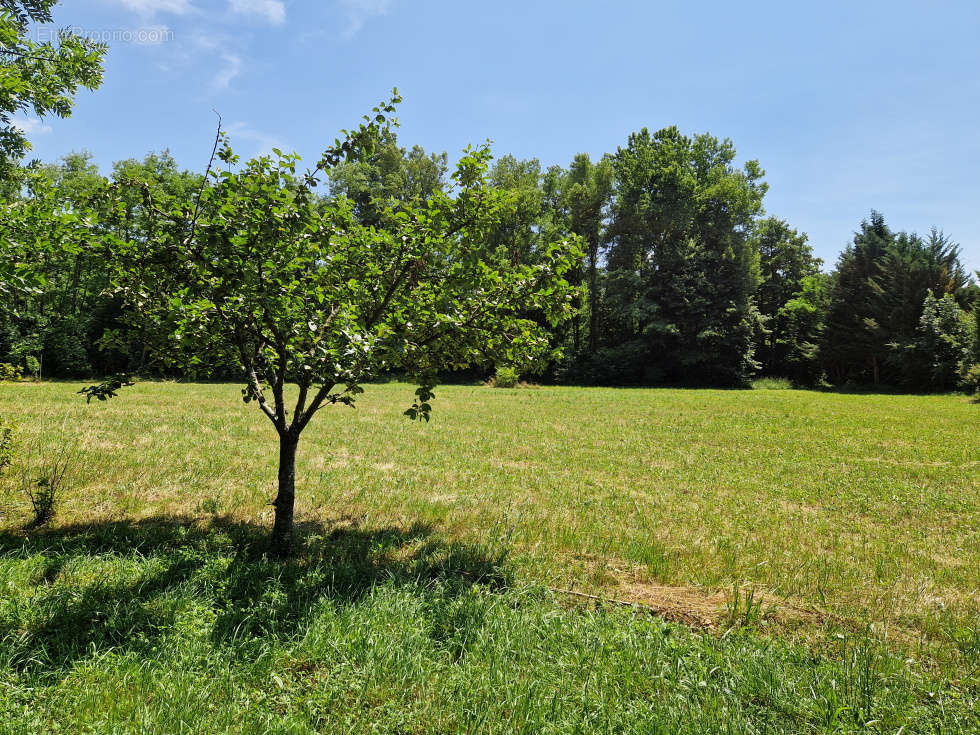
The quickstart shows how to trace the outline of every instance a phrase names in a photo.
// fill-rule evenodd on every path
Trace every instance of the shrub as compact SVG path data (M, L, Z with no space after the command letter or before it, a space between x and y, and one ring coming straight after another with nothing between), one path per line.
M26 491L32 506L33 517L29 527L41 527L53 520L55 514L58 490L58 486L52 483L48 477L42 476L35 481L36 487L32 489L28 487Z
M497 368L493 382L494 387L501 388L513 388L518 385L520 376L516 369L512 367L503 366Z
M40 372L41 366L37 357L31 355L25 358L25 366L27 374L31 376L35 380L40 380Z
M964 371L961 381L961 385L968 393L980 395L980 363L974 364Z
M29 451L20 474L20 485L23 493L31 504L32 518L27 527L37 528L48 524L55 516L59 502L74 473L76 454L75 449L64 443L54 459L46 460L41 456L41 447L35 444ZM33 461L34 456L40 457L39 461Z
M0 382L5 381L12 381L21 380L23 373L22 368L19 366L7 363L0 363Z

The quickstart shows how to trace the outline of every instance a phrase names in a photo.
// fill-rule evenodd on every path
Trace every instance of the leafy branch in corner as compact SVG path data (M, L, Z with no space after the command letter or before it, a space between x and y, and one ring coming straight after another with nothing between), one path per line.
M89 402L94 398L104 402L109 398L116 397L117 393L121 388L131 386L135 384L127 375L115 375L105 379L102 383L85 387L81 389L78 393L86 396L86 401Z

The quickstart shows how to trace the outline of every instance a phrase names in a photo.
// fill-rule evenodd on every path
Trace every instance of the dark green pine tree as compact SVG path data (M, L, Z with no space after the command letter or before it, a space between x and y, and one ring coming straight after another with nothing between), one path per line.
M917 389L930 388L933 382L923 380L910 348L918 331L926 298L931 294L939 298L947 294L959 304L967 302L969 278L959 259L959 246L941 232L934 229L926 240L915 234L892 233L880 213L873 212L870 222L864 222L852 245L841 255L822 347L822 359L830 375L838 381L850 379L861 382L886 383Z
M882 263L896 239L881 213L872 210L870 220L863 221L852 242L839 257L821 348L821 360L831 379L840 382L848 380L879 382L881 367L888 354L887 337L883 336L877 319L880 290L875 280L879 275Z

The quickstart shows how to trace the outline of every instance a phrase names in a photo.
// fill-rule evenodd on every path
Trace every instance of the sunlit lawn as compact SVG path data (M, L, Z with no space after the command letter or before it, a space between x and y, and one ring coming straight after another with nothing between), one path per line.
M127 656L119 671L144 659L173 672L175 650L190 657L185 676L215 661L214 641L248 618L244 599L272 615L264 656L242 680L188 681L186 695L201 706L223 687L236 703L211 722L213 731L232 731L244 681L315 677L318 626L361 625L384 646L379 606L389 611L392 636L416 636L414 621L468 631L483 648L469 663L475 698L499 689L493 662L519 676L521 656L495 647L526 625L541 653L541 692L514 682L509 711L515 718L525 696L528 718L555 723L542 699L573 685L584 712L593 706L586 676L564 657L605 639L597 668L612 683L624 652L660 648L663 623L581 609L557 590L572 589L651 605L671 618L705 625L709 633L683 633L683 655L728 666L741 656L786 677L786 703L808 698L806 678L828 676L851 655L834 648L833 640L861 640L938 677L950 718L976 700L980 646L980 407L963 396L847 395L799 391L631 390L560 388L496 390L480 386L442 386L430 425L413 424L400 415L412 400L410 385L370 386L356 408L322 410L302 438L298 469L298 518L306 535L304 573L348 575L347 587L321 579L291 587L262 560L257 526L270 525L277 445L273 429L256 408L242 403L238 386L140 383L106 404L86 405L73 383L0 385L0 415L15 421L22 447L78 443L78 470L50 531L23 536L27 508L9 481L3 504L0 595L6 595L8 666L30 671L22 657L40 656L41 675L68 667L81 692L94 690L86 675L109 685L98 655ZM126 644L85 652L102 630L65 638L37 633L82 623L106 601L104 583L87 603L77 595L45 612L43 595L89 589L104 574L119 574L134 632L146 627L132 604L162 611L167 630L141 648ZM368 709L405 697L445 719L446 729L478 722L458 715L466 673L425 643L401 674L412 695L382 675ZM743 684L732 704L722 692L656 711L660 728L676 721L754 721ZM250 579L274 580L246 594L221 592L222 565L238 563L243 543L250 551ZM749 589L764 601L749 638L722 636ZM815 732L825 710L815 709L775 718L775 730ZM641 710L652 687L625 685L618 697ZM53 708L71 685L58 675L44 702ZM463 617L458 629L426 605L444 605ZM200 554L187 562L180 539L186 530ZM469 584L440 603L456 557L452 585ZM489 704L474 704L473 716L501 717ZM807 663L805 650L831 652L828 661ZM342 550L357 557L347 567L327 557ZM388 731L423 731L418 717ZM165 652L162 641L182 634L186 644ZM647 676L640 660L624 665L634 678ZM568 637L551 628L549 614L565 622ZM890 723L911 705L898 698ZM330 701L350 703L351 694L338 691ZM300 705L287 697L282 718ZM150 707L152 723L162 723L161 709ZM424 688L426 668L440 683ZM593 728L617 730L611 718ZM285 601L264 600L278 588Z

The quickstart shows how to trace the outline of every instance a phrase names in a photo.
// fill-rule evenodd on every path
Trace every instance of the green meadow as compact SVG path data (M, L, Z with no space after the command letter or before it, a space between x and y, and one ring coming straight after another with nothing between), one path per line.
M980 732L980 409L966 396L867 395L785 390L713 390L439 387L431 423L420 425L400 416L411 401L410 385L369 385L354 410L337 406L320 412L300 442L297 483L298 551L289 562L274 561L265 554L277 460L276 434L258 410L241 402L239 386L145 382L106 403L85 404L73 383L0 384L0 414L15 424L19 445L0 500L0 728L2 732L637 732ZM20 488L66 445L73 449L72 467L51 525L27 531L31 510Z

